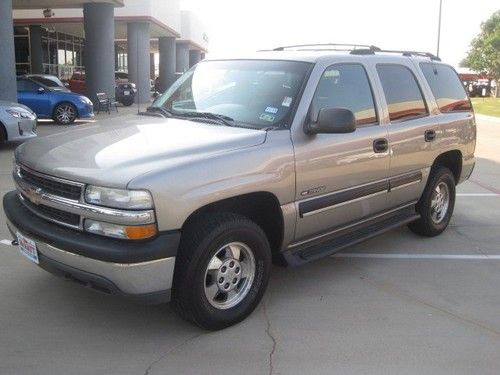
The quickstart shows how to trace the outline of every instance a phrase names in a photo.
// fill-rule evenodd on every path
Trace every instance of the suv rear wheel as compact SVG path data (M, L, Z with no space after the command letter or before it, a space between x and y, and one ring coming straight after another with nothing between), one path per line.
M415 233L424 236L431 237L439 235L445 230L449 223L454 209L455 199L455 180L451 171L447 168L440 166L432 169L427 185L421 198L417 205L417 212L421 215L420 219L407 225Z
M237 323L247 317L259 303L267 286L271 265L271 253L269 244L266 236L260 227L250 220L242 216L228 213L203 216L191 223L183 233L174 275L173 297L174 307L179 315L203 328L211 330L221 329Z

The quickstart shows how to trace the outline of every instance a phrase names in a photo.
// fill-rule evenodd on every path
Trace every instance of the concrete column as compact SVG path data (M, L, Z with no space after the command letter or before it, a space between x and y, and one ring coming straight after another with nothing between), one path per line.
M84 60L86 75L86 94L92 101L96 102L96 93L102 92L106 93L109 97L115 97L114 56L114 39L115 35L114 20L114 8L112 4L106 3L86 3L84 6L84 15L85 49Z
M31 73L34 74L43 74L43 59L42 36L42 30L40 26L36 25L29 26L30 36L30 51Z
M201 51L199 50L190 50L189 53L189 66L190 68L198 63L201 59Z
M150 63L149 59L150 55L150 24L146 22L132 22L127 24L128 54L128 66L129 80L137 85L137 91L136 102L141 103L147 103L151 100L150 85Z
M159 37L159 80L160 92L164 92L172 85L175 80L176 64L176 48L175 37Z
M154 80L156 78L155 75L155 53L150 53L150 78Z
M188 70L189 68L189 45L186 43L177 43L176 46L176 72L178 73L182 73Z
M12 0L2 0L0 3L0 44L1 48L0 59L0 80L1 84L0 95L0 100L17 101L15 54L13 29L12 6Z

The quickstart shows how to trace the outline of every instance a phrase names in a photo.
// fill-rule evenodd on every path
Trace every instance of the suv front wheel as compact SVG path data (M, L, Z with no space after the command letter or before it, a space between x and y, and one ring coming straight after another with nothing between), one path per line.
M267 286L271 265L271 251L266 235L258 225L243 216L227 213L202 216L189 224L183 233L175 270L173 296L174 307L179 315L203 328L211 330L221 329L237 323L247 317L259 303Z
M420 219L407 225L413 232L420 235L430 237L436 236L442 233L447 227L450 221L454 209L455 199L455 180L451 171L445 167L438 166L432 169L427 185L423 193L421 198L417 204L417 212L421 215Z

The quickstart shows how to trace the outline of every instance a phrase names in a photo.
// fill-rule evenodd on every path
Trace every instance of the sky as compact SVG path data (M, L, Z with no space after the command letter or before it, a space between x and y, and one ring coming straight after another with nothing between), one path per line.
M183 9L195 11L205 25L210 39L209 48L209 56L238 54L285 45L308 43L353 43L375 45L384 49L399 49L425 51L436 53L439 9L439 0L304 0L182 0ZM442 60L456 67L465 56L471 41L480 31L480 26L491 14L500 9L500 0L442 0L442 15L440 56Z

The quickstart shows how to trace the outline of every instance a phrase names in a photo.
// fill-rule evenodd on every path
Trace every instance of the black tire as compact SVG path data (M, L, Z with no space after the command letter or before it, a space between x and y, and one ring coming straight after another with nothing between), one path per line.
M201 217L189 224L183 232L180 246L176 261L173 286L173 307L181 317L207 330L219 330L235 324L246 318L258 305L265 291L269 279L271 264L271 250L266 236L260 227L245 217L229 213L218 213ZM253 281L248 283L247 291L236 305L223 309L214 307L207 297L206 292L207 279L209 275L207 270L210 262L228 244L237 242L247 245L253 254L255 269ZM243 283L245 279L239 280ZM211 283L216 284L216 280Z
M425 189L416 207L417 211L421 216L420 219L409 224L408 227L416 234L428 237L433 237L442 233L447 227L451 219L453 213L455 202L455 179L451 171L445 167L438 166L432 169ZM439 186L441 190L446 190L444 184L448 190L448 203L445 214L438 215L432 204L433 198L435 198L436 190Z
M77 117L78 117L78 113L76 108L73 104L69 103L60 103L54 108L53 115L53 119L57 124L64 125L68 125L73 124Z
M133 96L124 96L120 101L121 104L127 107L132 105L133 104L135 99L134 98Z

